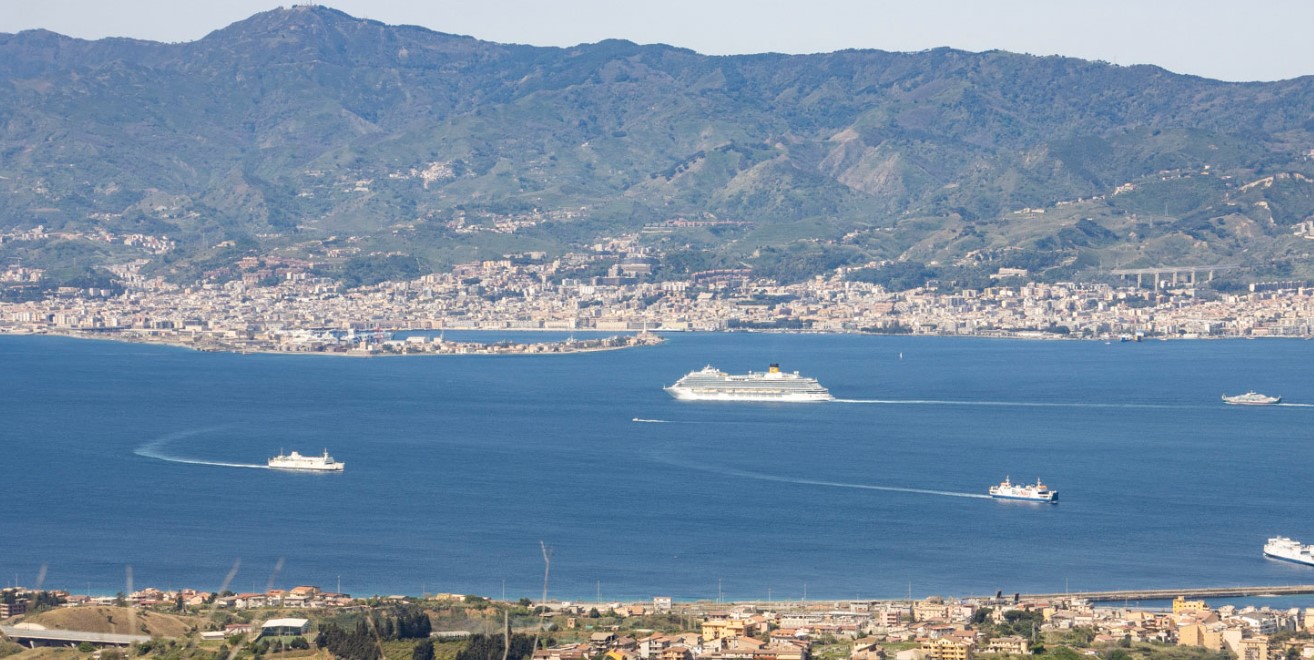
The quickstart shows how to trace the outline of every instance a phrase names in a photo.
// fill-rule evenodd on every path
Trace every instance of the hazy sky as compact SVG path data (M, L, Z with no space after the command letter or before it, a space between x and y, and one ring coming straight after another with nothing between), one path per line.
M1126 65L1148 63L1179 72L1226 80L1274 80L1314 74L1314 0L1260 0L1256 2L1209 0L778 0L337 0L323 3L353 15L395 24L402 23L499 42L565 46L615 37L643 43L666 43L708 54L827 52L851 47L911 52L943 45L973 51L997 49L1036 54L1060 54ZM0 33L40 27L80 38L123 36L162 41L191 41L249 15L291 3L261 0L0 0Z

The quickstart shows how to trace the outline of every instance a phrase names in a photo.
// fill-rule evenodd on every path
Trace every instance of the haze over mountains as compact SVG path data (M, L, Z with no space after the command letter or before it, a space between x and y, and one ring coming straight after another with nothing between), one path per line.
M1314 270L1300 224L1314 217L1314 76L1272 83L1223 83L1158 69L1005 53L844 51L830 54L711 57L667 46L611 41L562 49L509 45L358 19L328 8L302 6L261 13L191 43L167 44L121 39L82 41L38 30L0 37L0 232L0 264L20 263L75 278L90 268L149 258L148 270L190 281L253 254L384 265L380 276L407 277L462 261L533 250L557 254L606 236L649 228L645 239L667 255L658 276L747 263L761 274L790 280L840 265L890 261L927 269L1023 267L1038 278L1100 277L1117 267L1241 263L1245 278L1302 277Z

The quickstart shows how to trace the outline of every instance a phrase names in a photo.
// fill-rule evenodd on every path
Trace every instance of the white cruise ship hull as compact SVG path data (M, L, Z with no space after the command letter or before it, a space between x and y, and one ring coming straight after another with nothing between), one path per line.
M825 393L764 392L699 391L676 387L668 387L664 390L678 400L689 401L767 402L820 402L833 401L833 397Z

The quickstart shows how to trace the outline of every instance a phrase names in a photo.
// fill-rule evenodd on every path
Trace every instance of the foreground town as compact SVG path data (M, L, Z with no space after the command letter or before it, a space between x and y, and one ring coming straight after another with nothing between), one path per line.
M1187 269L1105 283L1026 284L1026 272L1001 269L997 286L973 290L951 290L933 283L901 293L849 278L851 267L788 286L752 277L748 270L708 270L679 281L650 279L655 258L631 236L596 244L592 252L551 259L536 252L457 266L450 272L348 289L338 281L314 275L314 263L295 259L245 257L235 264L236 277L184 286L141 274L143 260L114 268L125 290L63 289L41 300L0 303L0 332L57 334L164 343L213 350L370 354L502 352L564 352L626 347L658 341L644 331L794 330L799 331L1098 339L1250 337L1314 337L1314 291L1292 283L1251 284L1248 290L1225 294L1195 288L1214 273ZM575 343L508 344L498 348L444 340L439 331L393 340L390 330L586 330L646 335ZM40 281L41 271L11 266L0 277L9 281ZM565 277L589 268L607 275Z
M1103 606L1078 597L1002 596L962 599L755 602L734 604L705 601L682 603L662 596L645 602L499 602L480 597L449 594L360 598L303 586L255 593L144 590L108 598L10 587L1 592L0 627L9 645L80 647L85 654L114 646L131 647L132 656L169 653L174 657L223 657L223 653L308 655L313 649L349 657L357 653L329 647L351 636L342 630L364 631L387 657L432 657L417 646L447 645L449 657L479 657L471 650L492 639L497 658L504 628L539 637L533 660L960 660L986 655L1009 655L1129 657L1128 652L1151 657L1223 657L1226 653L1245 660L1314 657L1314 608L1277 609L1211 605L1179 597L1168 607ZM117 634L114 621L134 628ZM163 632L173 620L174 633Z

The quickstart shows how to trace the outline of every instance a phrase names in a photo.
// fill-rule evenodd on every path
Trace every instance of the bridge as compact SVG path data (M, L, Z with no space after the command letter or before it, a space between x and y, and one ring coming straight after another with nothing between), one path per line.
M29 628L22 626L0 626L0 633L14 641L34 648L40 646L53 646L74 647L84 642L100 646L112 645L117 646L128 646L135 643L143 643L151 640L150 636L140 635Z
M1160 289L1162 276L1171 276L1171 282L1175 285L1179 283L1179 277L1188 278L1188 283L1194 285L1197 280L1197 273L1203 272L1207 274L1207 281L1212 281L1215 272L1239 269L1243 266L1235 265L1208 265L1206 266L1172 266L1149 268L1117 269L1110 271L1115 275L1126 277L1130 275L1136 275L1138 288L1142 285L1142 277L1146 275L1154 275L1155 290Z

